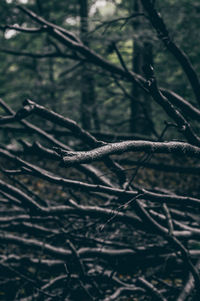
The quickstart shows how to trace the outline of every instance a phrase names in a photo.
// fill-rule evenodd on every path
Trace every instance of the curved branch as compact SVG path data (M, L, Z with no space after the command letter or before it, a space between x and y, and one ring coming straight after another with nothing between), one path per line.
M60 152L62 156L63 165L67 167L72 166L76 164L80 164L92 162L99 160L109 155L118 155L127 152L144 152L149 154L160 153L171 154L175 154L185 156L200 158L200 148L189 144L184 142L161 142L139 141L122 141L124 142L112 143L108 144L104 146L94 149L90 151L81 151L73 152L69 151L69 152L62 150Z

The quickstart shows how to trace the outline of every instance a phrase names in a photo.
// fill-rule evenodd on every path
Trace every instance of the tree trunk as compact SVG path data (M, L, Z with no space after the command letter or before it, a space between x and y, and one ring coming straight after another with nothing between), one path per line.
M150 111L150 103L148 98L140 88L137 84L133 83L132 85L132 89L131 93L132 97L131 103L130 132L135 133L145 134L149 134L153 125L150 123L150 119L149 115ZM140 39L134 37L133 42L132 70L138 74L142 74L142 67L146 64L153 64L152 46L149 42L142 43ZM140 36L138 35L142 27L142 25L139 18L136 18L132 23L134 35ZM134 0L133 3L133 9L134 13L141 13L140 1Z
M81 117L81 122L84 129L90 130L94 127L96 130L100 130L98 115L97 111L95 97L96 99L95 92L95 87L94 78L88 65L84 64L81 70L81 113L80 111ZM85 45L89 47L89 42L87 34L88 34L88 1L86 0L79 0L80 6L80 35L81 39Z

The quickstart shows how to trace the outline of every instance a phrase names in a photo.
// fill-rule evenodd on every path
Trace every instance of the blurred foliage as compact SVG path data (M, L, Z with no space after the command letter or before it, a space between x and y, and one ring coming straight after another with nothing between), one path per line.
M134 19L128 18L133 12L134 0L116 1L106 0L91 0L89 4L89 25L90 31L88 35L91 47L100 54L113 63L120 65L119 59L112 47L113 41L117 46L127 67L132 70L132 58L134 51L134 40L142 46L147 42L153 44L153 55L155 72L160 86L171 89L184 97L193 104L194 100L189 84L181 68L172 56L166 50L145 18L141 16L137 17L143 25L140 29L134 30ZM57 111L78 121L80 117L80 66L77 61L66 58L42 58L38 59L33 57L12 55L1 51L0 56L1 63L0 74L0 96L15 109L19 107L24 99L28 97L40 103L47 105ZM156 4L168 27L171 36L176 42L189 56L196 71L200 74L199 53L198 49L200 17L200 3L196 0L189 1L185 0L157 0ZM0 4L1 25L17 25L27 27L36 26L30 19L16 8L17 3L28 7L45 18L79 35L79 0L74 0L69 2L52 0L43 1L39 0L2 0ZM93 66L90 66L95 78L96 101L102 130L127 132L130 115L130 99L125 96L123 92L112 77L104 71ZM1 50L8 49L21 52L43 54L55 51L55 41L49 38L46 33L32 34L21 33L10 30L0 31ZM164 126L164 121L169 119L161 109L152 104L152 116L156 129L160 133ZM128 94L131 94L131 84L121 80L122 85ZM59 45L65 53L69 54L68 50Z

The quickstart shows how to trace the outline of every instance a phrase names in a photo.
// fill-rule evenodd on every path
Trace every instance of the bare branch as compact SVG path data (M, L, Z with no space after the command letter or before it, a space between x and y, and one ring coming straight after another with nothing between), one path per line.
M197 102L200 104L200 82L196 72L195 71L189 59L185 53L173 42L169 35L169 33L163 20L161 16L156 10L151 0L141 0L142 4L144 8L148 14L150 22L157 32L159 39L163 42L166 47L172 54L180 64L184 71L190 83L194 93L196 97Z

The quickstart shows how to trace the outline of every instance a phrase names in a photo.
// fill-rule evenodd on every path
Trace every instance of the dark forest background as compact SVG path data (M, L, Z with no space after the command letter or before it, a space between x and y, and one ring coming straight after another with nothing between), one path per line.
M82 124L84 128L94 131L132 133L149 134L153 136L159 135L163 128L163 120L167 119L163 112L153 104L151 99L145 100L146 95L132 83L125 81L119 82L109 73L90 64L82 58L77 57L61 45L56 45L55 40L46 33L31 34L21 33L8 28L1 31L1 68L0 72L1 86L0 94L14 109L18 109L23 99L31 97L41 104L46 105L56 111L69 116ZM15 25L28 27L32 25L32 21L16 9L16 4L20 4L33 10L44 18L80 36L83 42L105 58L116 65L121 65L115 49L115 46L119 51L127 68L143 75L142 67L148 62L152 63L155 67L155 72L160 86L173 91L193 103L192 91L181 67L173 56L168 52L151 27L147 19L143 17L140 1L71 1L67 3L63 1L1 1L1 24ZM171 36L176 42L189 56L195 70L199 73L199 1L157 1L157 7L161 12ZM168 134L173 136L173 131L169 130Z

